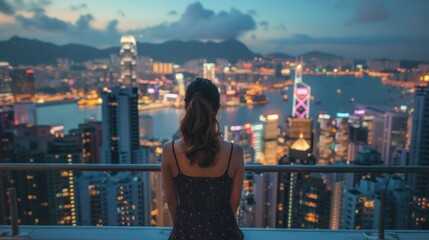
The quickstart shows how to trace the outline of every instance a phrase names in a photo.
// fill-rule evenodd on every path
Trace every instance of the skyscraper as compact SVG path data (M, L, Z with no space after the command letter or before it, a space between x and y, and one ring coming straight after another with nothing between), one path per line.
M266 173L259 175L254 175L254 181L255 201L257 202L259 210L255 214L255 218L259 219L256 223L256 227L275 227L277 194L277 173ZM262 153L258 163L266 165L278 165L277 146L277 140L279 133L278 120L279 116L276 114L269 114L267 115L261 115L260 119L262 123L262 132L261 136L262 142Z
M151 115L143 115L139 117L139 128L140 128L139 132L139 136L142 138L149 138L154 137L153 118Z
M322 174L318 173L313 173L302 179L297 183L295 192L293 198L294 196L293 208L289 210L292 212L292 228L308 228L312 229L316 228L323 229L328 229L330 221L329 222L331 202L331 192L328 188Z
M314 199L315 194L321 194L321 188L319 176L310 179L310 174L292 173L279 173L278 179L277 212L276 227L299 228L327 227L329 222L322 223L323 216L327 217L326 213L322 213L321 209L329 209L330 205L328 204L329 200L327 200L322 197L317 197L320 199ZM288 157L284 157L280 160L280 164L285 165L295 165L293 164L311 165L315 165L315 158L312 156L311 143L304 138L304 133L309 130L307 129L300 132L298 139L291 141L288 153ZM310 119L291 119L296 120L312 120ZM324 196L330 197L325 191ZM313 200L308 199L307 197L313 198Z
M379 224L379 217L381 204L380 193L387 188L387 200L385 220L385 227L388 229L405 229L407 225L408 205L410 197L410 190L408 185L406 185L404 180L397 176L393 176L387 186L387 176L372 179L361 179L359 185L355 188L349 188L345 191L342 202L342 211L340 229L376 229Z
M102 163L125 164L135 163L138 161L136 155L139 148L139 129L137 101L137 88L115 87L102 93L102 97L103 101L102 106L102 116L103 120L102 127L103 137L102 146L101 161Z
M203 66L203 77L210 80L215 81L215 64L213 63L204 63Z
M6 108L4 109L0 109L0 162L4 163L6 162L10 162L9 154L7 152L10 150L9 145L12 144L14 133L13 135L14 119L14 112L12 109Z
M69 225L76 226L77 224L75 192L75 172L71 171L49 171L47 174L47 183L49 206L49 210L50 224L57 225ZM69 164L78 163L82 163L83 158L82 153L82 149L80 137L75 131L73 134L69 134L62 137L56 138L48 144L48 152L46 162L51 163L64 163Z
M7 62L0 62L0 96L13 93L12 92L11 87L10 66L8 62Z
M287 129L287 135L289 143L288 145L290 148L294 142L300 138L302 133L302 138L306 140L309 143L310 147L310 152L312 152L313 148L313 124L312 126L313 121L312 119L290 118L289 117L287 124L288 124Z
M261 150L263 146L261 146L262 138L261 134L263 129L263 124L250 124L248 123L242 126L225 126L224 131L224 136L226 141L231 141L239 144L243 147L244 155L244 160L246 164L250 163L254 163L258 160L261 155Z
M49 218L49 210L48 197L49 191L46 185L47 173L36 171L17 171L10 173L10 181L6 182L17 189L17 198L20 199L19 204L18 213L21 223L30 225L35 224L39 224L46 225L50 223ZM14 130L15 134L13 144L11 148L14 152L12 159L13 162L37 164L46 162L46 155L49 142L53 140L53 136L50 132L51 126L39 126L17 125Z
M407 125L408 117L406 114L402 113L386 112L385 117L383 144L382 147L381 156L386 165L394 165L394 162L392 160L392 155L396 148L405 148L407 141Z
M83 173L75 177L75 191L76 213L76 217L77 225L82 225L103 226L103 210L101 202L101 187L103 178L106 178L107 173L99 172L81 172Z
M298 64L294 72L294 92L293 99L292 116L298 118L309 118L310 114L310 106L311 90L310 86L303 82L302 79L302 65Z
M120 85L124 85L128 87L137 87L137 47L135 38L131 35L123 35L120 40L121 45L120 54L121 77L121 81L122 81Z
M103 224L107 226L143 226L148 219L144 216L148 211L144 211L145 203L149 204L149 202L144 202L144 187L142 183L142 179L127 172L120 172L107 178L102 182L101 199L102 208L107 209L103 213Z
M350 160L346 158L348 154L349 134L349 125L346 117L337 117L335 121L336 130L335 135L335 145L334 150L335 154L334 157L334 161L339 161Z
M13 107L15 123L18 124L25 124L36 125L37 123L37 117L36 104L31 102L26 102L24 103L15 103Z
M13 132L14 120L14 115L13 110L9 109L0 109L0 163L4 163L11 162L12 158L13 149L10 147L13 142L14 136ZM0 171L0 224L6 224L7 198L5 193L7 188L8 182L8 176L9 174L3 171Z
M16 69L11 72L12 85L11 83L12 88L12 92L14 96L16 102L23 101L28 101L32 99L35 95L35 88L36 88L34 75L34 71L31 69Z
M419 85L416 89L414 101L414 107L411 139L410 158L410 165L429 165L429 126L429 86L424 87ZM412 192L412 206L410 223L410 227L416 229L429 229L429 174L411 174L409 177L409 182Z
M267 165L276 165L278 164L277 153L277 140L279 132L278 121L279 116L276 114L270 114L265 116L263 115L260 116L260 120L262 121L263 129L263 149L264 157L263 161L261 161L262 164Z
M139 139L139 124L137 102L138 95L137 88L122 86L110 89L102 93L103 104L102 108L103 124L102 122L103 135L101 159L101 163L122 164L135 164L148 163L149 156L146 150L140 146ZM143 172L133 173L129 172L114 172L105 178L101 184L100 196L103 210L103 215L102 224L111 226L120 225L128 226L145 225L149 225L150 203L150 198L149 172Z
M100 163L101 157L100 158L102 139L102 122L98 121L87 121L79 125L78 130L79 131L82 144L82 148L83 162L86 163Z
M319 165L327 165L333 162L334 150L333 152L334 136L334 127L332 124L332 120L330 119L330 115L326 114L319 114L318 120L317 131L317 157Z

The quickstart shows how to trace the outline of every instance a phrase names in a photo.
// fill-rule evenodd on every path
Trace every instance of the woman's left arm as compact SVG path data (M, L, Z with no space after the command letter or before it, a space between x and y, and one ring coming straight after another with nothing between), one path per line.
M173 180L173 175L171 171L171 169L168 163L168 159L171 159L171 153L170 151L171 147L171 143L166 143L163 148L163 151L161 163L161 168L163 183L163 187L166 198L167 203L172 220L174 221L176 215L178 204L178 199L175 186Z
M243 184L244 170L244 163L243 150L241 146L237 144L234 144L234 149L233 160L232 160L235 166L235 172L233 178L231 190L230 201L231 207L234 213L235 214L239 206L241 201Z

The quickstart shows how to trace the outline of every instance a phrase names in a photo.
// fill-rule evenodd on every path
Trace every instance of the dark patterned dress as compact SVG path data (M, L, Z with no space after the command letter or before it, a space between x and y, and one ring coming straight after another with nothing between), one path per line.
M179 197L179 204L175 218L172 232L169 238L171 240L187 240L191 239L204 240L240 240L244 238L243 234L238 227L235 217L230 204L230 195L232 180L228 173L229 164L231 159L233 145L231 142L231 150L226 171L221 177L195 177L187 176L182 173L178 164L174 148L174 140L173 142L173 151L176 163L179 171L178 175L174 177L174 181Z

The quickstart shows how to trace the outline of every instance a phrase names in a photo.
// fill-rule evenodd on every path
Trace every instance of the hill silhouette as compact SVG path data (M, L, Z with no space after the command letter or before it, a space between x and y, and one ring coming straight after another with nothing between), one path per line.
M33 39L28 39L15 36L8 40L0 42L0 61L6 61L13 65L27 65L50 64L55 63L57 58L66 58L78 62L89 60L104 58L108 58L111 54L119 54L119 46L103 49L99 49L94 47L78 44L68 44L60 46L55 44ZM226 59L234 64L239 60L249 60L260 55L253 52L245 45L237 40L227 40L219 42L180 41L176 40L157 44L147 43L137 43L137 47L139 55L152 57L155 61L172 62L182 64L188 60L205 58L208 61L213 61L219 58Z
M14 36L8 40L0 41L0 61L5 61L14 66L21 65L55 64L57 58L66 58L78 62L97 59L107 58L112 54L118 55L120 46L107 48L101 49L90 46L79 44L74 44L58 45L34 39L30 39ZM205 59L210 62L212 62L219 58L227 60L232 63L236 63L239 60L250 60L256 57L261 57L262 55L251 51L246 45L239 41L234 39L218 42L183 41L175 40L157 44L151 43L137 43L138 54L141 56L147 56L152 57L155 61L170 62L181 64L189 60L198 59ZM305 61L316 59L328 60L339 59L343 59L343 57L329 53L317 51L311 51L301 55ZM265 55L270 58L285 59L296 59L296 57L287 53L277 52ZM421 63L428 63L421 61L409 61L403 60L400 67L411 69L417 67ZM366 60L355 60L355 63L360 62L365 63Z

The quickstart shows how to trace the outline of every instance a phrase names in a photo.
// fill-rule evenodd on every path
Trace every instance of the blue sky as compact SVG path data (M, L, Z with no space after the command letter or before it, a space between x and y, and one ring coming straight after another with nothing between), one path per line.
M183 40L219 41L230 38L235 38L243 42L252 50L259 53L283 52L296 55L315 50L337 54L349 58L385 58L429 61L429 0L264 0L212 0L208 1L168 0L93 0L89 1L69 0L0 0L0 41L15 35L47 41L59 44L80 43L102 48L118 45L120 35L127 33L134 34L138 41L155 43L178 39Z

